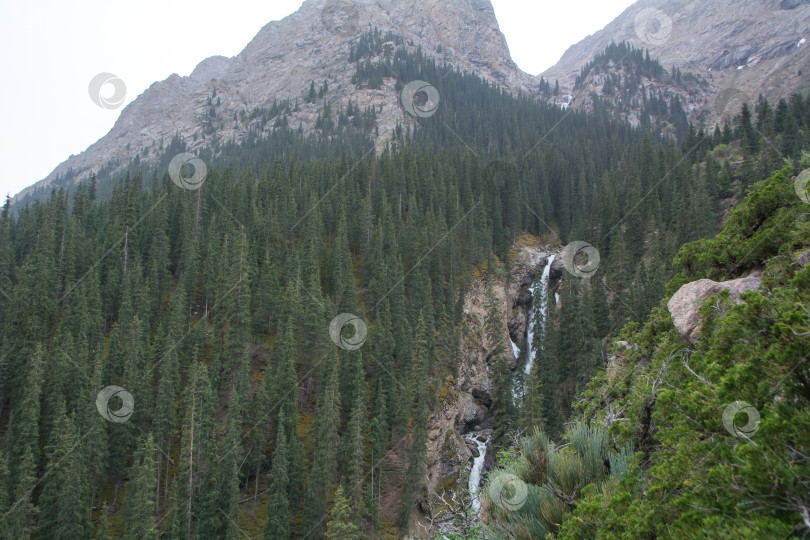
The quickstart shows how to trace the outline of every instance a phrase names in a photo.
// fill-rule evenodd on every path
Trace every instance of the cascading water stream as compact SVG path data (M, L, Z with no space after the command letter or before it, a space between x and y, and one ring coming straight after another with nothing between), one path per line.
M513 354L516 360L519 358L520 350L517 344L513 342L510 337L510 342Z
M532 296L532 307L528 322L526 344L528 351L528 357L524 371L526 375L530 375L535 358L533 344L535 337L535 327L539 325L537 338L539 347L542 351L545 336L549 295L549 289L550 271L556 255L550 255L539 281L529 289ZM481 503L478 493L480 487L488 443L491 436L488 432L479 431L466 434L462 437L467 441L474 443L477 449L469 475L468 488L471 499L471 506L475 514L479 512ZM513 385L513 401L516 406L525 395L525 383L521 386ZM516 344L510 340L513 353L517 359L520 351ZM559 301L555 295L555 304Z
M535 351L532 345L534 338L535 324L535 320L539 320L539 346L542 350L545 336L546 321L547 317L549 276L550 272L555 255L549 255L548 261L543 271L539 284L530 289L533 298L532 305L533 309L530 317L527 332L527 338L528 358L525 368L525 374L530 375L535 358ZM536 290L539 294L539 299L535 294Z
M469 474L468 487L471 499L471 506L476 515L480 508L480 499L478 495L478 491L481 483L484 464L486 456L486 451L490 436L477 432L464 435L464 440L472 441L477 447L478 454L474 459L472 467Z

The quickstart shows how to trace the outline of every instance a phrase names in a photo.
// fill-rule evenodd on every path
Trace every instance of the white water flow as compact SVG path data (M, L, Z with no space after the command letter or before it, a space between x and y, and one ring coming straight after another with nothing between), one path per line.
M513 353L514 356L516 360L518 359L520 351L518 346L510 338L510 342Z
M527 335L528 358L525 368L525 374L530 375L535 358L535 352L532 345L534 339L535 325L535 320L539 321L539 346L542 350L545 335L548 301L548 291L550 270L555 257L552 253L549 257L538 284L530 289L532 296L532 311L529 320Z
M476 515L480 508L480 499L478 495L478 491L481 483L487 445L489 440L489 435L485 435L479 432L474 432L464 436L464 439L474 442L477 446L478 456L474 458L473 464L469 474L468 487L471 499L471 506Z

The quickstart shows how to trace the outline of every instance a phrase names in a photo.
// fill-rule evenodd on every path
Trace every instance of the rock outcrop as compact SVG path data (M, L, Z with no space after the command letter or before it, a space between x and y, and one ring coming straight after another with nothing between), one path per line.
M677 331L690 342L694 343L699 335L701 318L699 310L706 298L727 290L731 301L736 302L741 302L740 295L744 292L758 289L761 284L761 275L757 274L724 282L717 282L707 279L702 279L683 285L672 297L668 303L668 307L672 321Z

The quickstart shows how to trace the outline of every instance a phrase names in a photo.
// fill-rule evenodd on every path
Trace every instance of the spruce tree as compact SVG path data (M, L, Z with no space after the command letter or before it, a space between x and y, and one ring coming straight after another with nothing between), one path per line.
M46 451L46 476L39 502L39 512L40 518L37 524L37 536L44 538L87 538L91 536L89 489L87 482L87 469L83 454L85 450L82 440L76 432L74 419L65 414L64 405L61 401L57 404L56 416Z
M341 447L343 455L343 474L342 483L356 521L361 524L365 516L364 507L366 499L365 494L365 459L366 405L367 399L364 380L360 391L357 393L343 437Z
M38 513L38 509L33 500L37 479L37 467L32 455L30 448L26 448L18 468L17 485L12 490L10 485L3 486L9 488L8 493L12 494L12 499L7 502L7 506L3 513L4 519L0 520L1 527L4 532L0 532L0 538L14 540L22 538L30 538L35 529L35 524Z
M141 443L135 454L133 462L129 472L129 479L123 505L124 518L122 536L126 540L152 540L158 538L158 532L155 527L156 505L155 497L157 479L156 475L157 465L155 456L157 451L152 435L147 436L142 438Z
M4 453L0 450L0 531L4 531L9 530L8 519L8 515L10 508L9 492L10 488L9 483L9 472L6 459ZM5 536L4 533L0 533L0 539L5 540Z
M403 478L403 487L399 517L400 527L407 528L414 503L425 487L425 463L427 452L429 401L433 399L432 385L428 381L431 374L430 365L430 358L431 352L428 348L426 336L427 330L424 318L421 314L418 318L414 337L413 356L414 369L409 384L412 396L411 407L411 444L408 459L408 465Z
M362 536L353 518L354 518L349 502L344 492L343 486L340 486L336 493L334 502L331 509L325 537L328 540L359 540Z
M30 453L31 459L35 466L38 464L40 453L39 449L40 399L42 380L43 375L44 351L42 346L38 345L35 354L30 360L21 399L16 407L12 410L5 447L9 457L9 486L19 485L19 474L18 469L26 453Z
M488 347L487 360L489 367L489 374L492 380L492 404L493 424L497 427L494 436L496 441L501 441L505 433L509 431L513 415L512 376L505 354L503 331L505 327L499 302L492 289L487 290L486 301L486 307L485 331Z
M99 524L97 528L96 533L94 537L95 540L112 540L112 536L108 519L109 510L108 509L107 502L105 501L100 511L100 517Z
M277 425L281 427L277 431L271 470L269 476L269 496L267 504L267 514L268 518L264 530L264 540L285 540L290 537L290 504L288 496L289 481L288 470L289 465L287 444L285 430L283 429L285 414L282 406L279 412Z
M328 508L328 497L336 481L338 451L340 440L339 436L340 418L340 397L337 376L338 367L336 354L332 353L326 361L319 391L315 416L315 445L313 461L304 502L304 537L319 537Z

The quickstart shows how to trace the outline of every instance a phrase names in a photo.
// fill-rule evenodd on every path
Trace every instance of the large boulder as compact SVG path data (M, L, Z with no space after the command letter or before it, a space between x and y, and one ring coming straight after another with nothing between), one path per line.
M723 282L717 282L707 279L702 279L683 285L672 297L667 304L675 329L685 338L694 344L700 330L700 315L699 310L705 299L724 290L728 290L730 300L740 303L740 294L746 291L759 289L761 282L761 275L757 274L746 277Z

